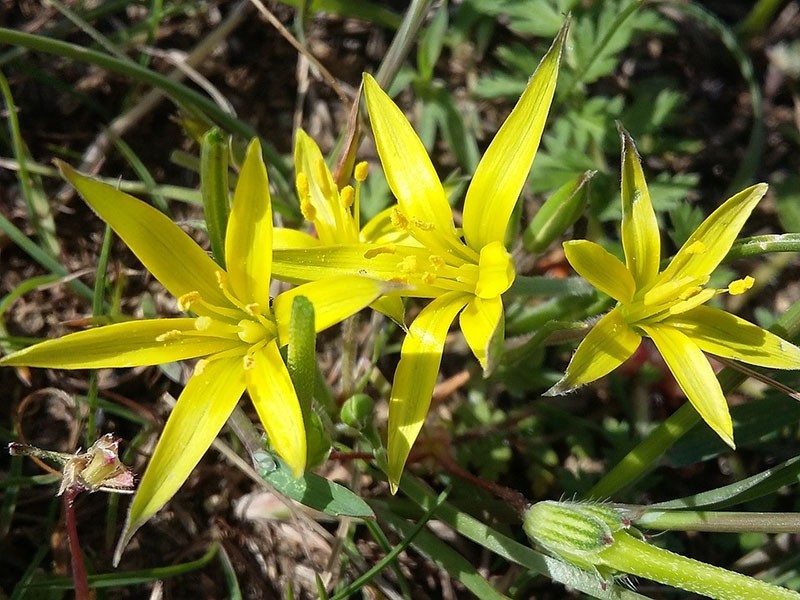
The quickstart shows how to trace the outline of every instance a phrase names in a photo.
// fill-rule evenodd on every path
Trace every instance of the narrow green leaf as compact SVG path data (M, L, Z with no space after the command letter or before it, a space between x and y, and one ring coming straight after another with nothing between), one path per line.
M204 215L211 244L212 253L216 261L221 267L225 268L225 246L224 241L230 209L230 200L228 178L228 150L227 141L219 129L215 128L207 132L203 138L201 147L200 168L201 190L204 209Z

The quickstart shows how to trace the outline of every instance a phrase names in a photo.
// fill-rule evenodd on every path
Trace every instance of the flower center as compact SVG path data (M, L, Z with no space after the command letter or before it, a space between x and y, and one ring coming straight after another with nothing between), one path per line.
M513 284L515 277L515 265L511 256L500 241L494 241L483 247L480 252L477 281L475 287L475 293L479 298L488 299L498 297L507 290Z

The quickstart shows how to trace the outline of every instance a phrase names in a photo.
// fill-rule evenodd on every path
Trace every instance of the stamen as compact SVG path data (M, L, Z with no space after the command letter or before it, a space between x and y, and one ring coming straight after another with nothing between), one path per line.
M371 248L363 254L364 258L368 259L373 258L379 255L384 254L395 254L397 250L395 244L387 244L382 246Z
M333 194L330 177L331 178L328 168L324 161L320 159L314 163L314 167L316 182L319 186L322 193L326 198L330 198Z
M681 301L670 306L667 312L672 315L681 314L699 306L707 302L721 291L713 288L706 288L701 291L690 298L686 300Z
M746 277L732 282L729 284L728 291L731 295L738 295L742 294L751 289L755 282L754 278L750 276L746 276Z
M310 188L309 184L308 179L305 173L299 172L296 177L296 186L299 198L301 202L305 200L310 200Z
M681 294L691 288L697 287L698 282L695 278L687 276L679 280L670 280L654 287L644 294L643 303L646 306L653 306L679 298Z
M398 265L398 270L403 273L409 273L416 272L419 270L417 258L416 256L410 255L402 259Z
M359 182L363 182L367 178L369 169L369 165L365 160L356 164L354 171L354 179Z
M198 291L191 291L181 296L177 299L178 307L182 312L188 312L193 304L201 302L201 297Z
M314 222L316 219L317 213L316 209L311 202L310 199L302 199L300 202L300 207L302 216L309 222Z
M398 229L402 231L407 231L410 224L408 219L396 206L391 212L390 219L393 226Z
M443 257L436 255L431 255L428 257L431 265L435 270L437 270L444 266L447 263Z
M355 197L355 191L353 187L348 185L341 189L340 198L342 203L345 208L349 208L353 205Z
M428 272L424 272L422 276L422 282L428 285L433 285L436 283L437 279L436 275L432 273Z
M211 326L213 322L211 318L207 316L201 316L196 318L194 323L196 331L207 331Z
M171 330L157 336L155 339L158 342L165 342L179 338L183 332L179 330Z
M248 344L254 344L264 339L268 336L267 330L259 323L255 321L247 319L243 319L238 325L239 329L238 336L242 341Z
M426 222L421 220L417 218L413 218L413 225L417 228L422 231L431 231L436 228L433 223Z

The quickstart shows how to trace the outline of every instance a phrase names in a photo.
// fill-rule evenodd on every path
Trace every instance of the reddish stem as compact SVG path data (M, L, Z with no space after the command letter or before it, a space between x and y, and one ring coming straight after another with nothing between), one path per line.
M90 600L90 596L86 569L82 555L78 536L76 515L73 504L75 499L81 490L72 486L64 492L63 498L66 527L71 557L71 564L76 600Z

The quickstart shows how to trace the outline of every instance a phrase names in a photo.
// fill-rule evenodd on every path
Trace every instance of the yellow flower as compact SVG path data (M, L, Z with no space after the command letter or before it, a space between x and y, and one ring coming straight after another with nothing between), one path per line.
M362 309L388 290L385 283L352 276L309 283L270 299L269 290L273 232L271 202L266 171L258 141L251 142L235 191L225 241L227 271L222 269L186 233L156 209L112 187L87 178L64 164L58 165L66 178L76 187L96 213L115 230L148 269L177 299L180 308L197 316L124 322L75 333L38 344L2 358L0 365L70 369L124 367L157 364L202 357L172 411L130 509L121 548L134 532L175 494L211 444L246 388L275 450L299 477L306 464L306 439L300 404L278 348L287 341L293 299L302 294L315 305L315 327L318 332Z
M503 333L503 306L501 295L513 284L516 268L505 244L507 225L535 157L554 93L561 51L567 29L565 25L529 82L520 99L481 159L468 189L464 203L462 229L456 229L444 188L421 142L405 116L371 76L364 75L365 99L377 148L390 187L398 202L389 214L397 238L390 242L352 243L339 233L335 245L280 250L275 252L273 275L291 281L308 281L323 272L358 273L406 285L401 295L434 299L413 321L403 344L390 398L387 449L389 482L395 491L411 448L420 431L429 408L447 333L457 315L465 339L485 370L491 367L491 346ZM323 239L323 230L318 225L319 237Z
M600 319L578 347L562 380L546 393L553 395L563 393L608 374L631 356L645 336L652 339L681 388L700 415L727 444L734 446L732 424L727 404L716 376L704 353L760 366L781 369L800 369L800 348L751 323L722 310L704 306L711 298L726 291L734 295L742 293L752 286L753 278L749 276L731 283L727 289L706 288L710 275L727 254L748 217L767 189L766 183L755 185L733 196L712 213L689 238L664 271L659 271L661 258L659 229L638 155L631 137L622 130L622 214L621 232L625 264L597 244L586 240L569 241L564 244L567 259L576 271L596 288L618 301L616 307Z

